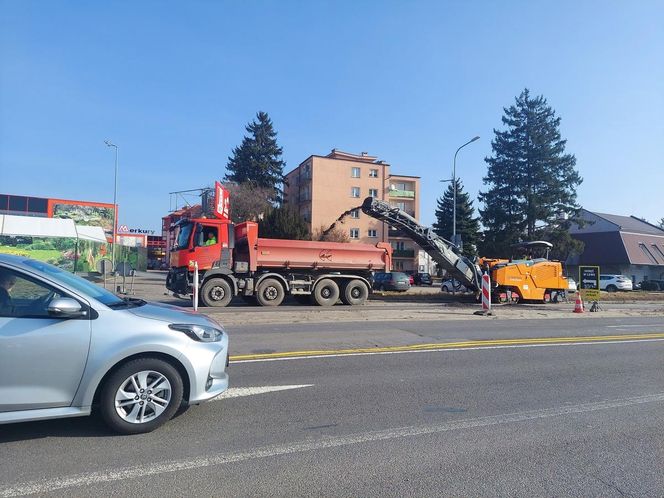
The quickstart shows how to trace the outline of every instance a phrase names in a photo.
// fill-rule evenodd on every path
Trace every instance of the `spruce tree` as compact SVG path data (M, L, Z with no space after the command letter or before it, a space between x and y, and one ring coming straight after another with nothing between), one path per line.
M456 222L457 234L461 235L463 246L463 253L469 256L477 255L477 246L480 239L480 231L479 218L474 217L474 209L473 204L468 193L464 191L462 181L458 177L456 180ZM447 188L442 197L438 199L435 215L437 220L433 227L436 234L448 240L452 240L453 222L453 210L454 188L451 182Z
M540 238L555 240L569 249L575 246L568 232L571 222L577 220L580 207L576 201L576 187L583 181L575 169L576 161L574 155L565 152L566 140L562 140L559 128L560 120L543 96L532 97L527 88L515 100L515 104L505 109L502 121L506 127L505 131L494 130L495 137L492 142L493 156L485 158L489 169L483 180L488 189L478 197L485 207L480 212L485 229L482 255L496 257L510 257L510 245L525 240Z
M244 137L241 145L233 150L232 156L228 158L227 171L224 180L240 184L248 182L255 187L274 189L276 193L281 193L281 186L284 181L283 171L286 163L282 160L282 148L278 146L276 138L277 134L273 127L273 124L267 113L261 111L256 114L256 119L245 127L249 135Z

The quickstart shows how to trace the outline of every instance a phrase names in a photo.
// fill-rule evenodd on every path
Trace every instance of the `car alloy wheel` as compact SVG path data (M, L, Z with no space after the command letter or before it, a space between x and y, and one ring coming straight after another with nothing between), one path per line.
M160 416L170 404L172 396L171 384L165 376L159 372L146 370L138 372L126 378L117 390L115 396L115 408L119 417L127 422L136 424L148 422Z
M150 357L144 357L132 360L122 365L107 378L102 386L99 398L99 412L109 427L117 432L125 434L135 434L149 432L160 426L172 417L182 404L184 388L182 376L172 364L162 359Z

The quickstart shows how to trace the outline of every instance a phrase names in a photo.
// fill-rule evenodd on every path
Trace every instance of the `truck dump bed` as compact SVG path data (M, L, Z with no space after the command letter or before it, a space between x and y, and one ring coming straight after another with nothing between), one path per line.
M389 271L391 264L391 250L388 244L380 243L375 246L368 244L272 239L258 238L252 250L254 254L251 260L255 261L257 269L266 268L340 270L364 270Z
M259 238L257 224L253 222L245 222L235 226L235 260L247 262L250 270L255 271L259 269L310 269L335 271L354 270L364 270L387 271L391 270L391 247L388 243L369 244L275 239Z

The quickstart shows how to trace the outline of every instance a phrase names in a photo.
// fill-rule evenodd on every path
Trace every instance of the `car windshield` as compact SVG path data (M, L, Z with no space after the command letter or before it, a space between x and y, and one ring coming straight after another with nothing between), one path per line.
M52 265L42 262L34 260L23 260L24 264L47 275L54 280L100 302L105 305L111 307L115 307L126 306L127 302L109 291L78 276Z
M183 249L187 248L189 244L189 240L193 226L193 223L188 222L183 224L179 225L177 234L176 241L174 248L176 250Z

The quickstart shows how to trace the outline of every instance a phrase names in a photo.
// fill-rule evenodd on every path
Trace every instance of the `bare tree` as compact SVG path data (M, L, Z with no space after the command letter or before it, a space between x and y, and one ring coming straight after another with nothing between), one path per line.
M251 182L236 183L232 182L228 182L223 185L230 192L231 214L231 220L235 223L239 223L245 221L257 221L274 206L272 200L275 198L275 190L271 188L254 186Z

